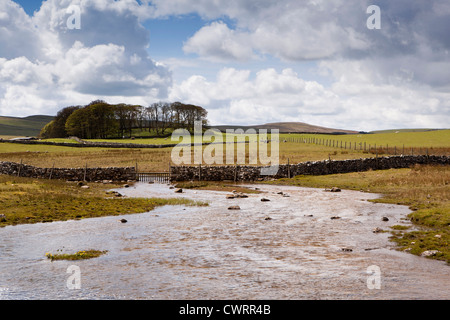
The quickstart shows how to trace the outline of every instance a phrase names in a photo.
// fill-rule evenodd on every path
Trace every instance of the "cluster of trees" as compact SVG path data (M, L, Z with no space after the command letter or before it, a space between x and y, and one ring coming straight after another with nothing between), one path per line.
M132 136L133 129L138 129L158 135L165 135L169 129L174 129L183 128L193 132L195 121L202 121L202 125L207 125L207 112L203 107L177 102L172 103L162 102L155 103L147 107L136 105L120 104L112 105L100 100L96 100L85 106L73 106L67 107L59 111L54 119L41 130L40 138L64 138L68 136L76 136L83 139L92 139L116 137Z

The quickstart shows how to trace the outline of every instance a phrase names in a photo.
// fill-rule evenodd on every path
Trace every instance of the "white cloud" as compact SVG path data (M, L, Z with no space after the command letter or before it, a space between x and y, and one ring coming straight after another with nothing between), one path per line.
M313 124L341 128L369 131L383 128L418 127L447 127L450 119L442 108L450 108L450 93L437 93L423 88L413 89L405 85L401 86L379 83L373 80L377 75L373 73L363 73L366 69L371 70L364 63L339 61L323 63L320 68L326 68L336 79L328 89L316 81L305 81L290 68L278 72L272 68L261 70L254 75L248 70L239 70L232 68L225 68L219 72L215 81L210 81L200 76L193 76L175 86L170 95L173 100L180 100L201 105L209 110L209 119L212 124L238 124L245 125L284 121L288 122L295 121L308 122Z
M250 38L247 34L229 29L227 25L222 22L213 22L213 23L200 29L197 33L186 42L183 49L186 53L197 53L201 56L214 60L223 61L232 60L245 61L251 59L253 56L252 48L249 44Z
M133 0L110 1L102 0L88 1L48 0L43 3L41 9L30 18L19 5L9 0L1 0L0 5L0 41L9 45L0 47L0 85L5 89L0 92L0 115L17 115L41 113L55 114L58 109L68 105L85 104L95 99L150 102L167 97L167 91L172 82L171 73L168 69L152 60L146 51L149 43L149 33L140 23L140 18L136 15L139 4ZM66 10L71 5L81 5L81 30L71 30L67 28L67 20L70 16Z

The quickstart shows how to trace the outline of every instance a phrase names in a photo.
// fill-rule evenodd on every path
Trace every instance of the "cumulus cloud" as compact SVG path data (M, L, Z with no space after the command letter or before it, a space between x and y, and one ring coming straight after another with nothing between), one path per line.
M403 0L397 1L379 0L375 1L345 0L283 0L277 1L243 0L238 1L218 0L213 2L206 0L187 1L183 0L153 0L151 7L155 17L177 14L197 13L206 19L219 20L206 25L185 42L184 50L189 53L196 53L199 57L210 60L247 61L266 55L274 56L285 61L296 62L325 59L329 60L340 59L357 60L371 59L373 67L384 70L383 76L388 79L406 71L412 75L412 80L446 88L450 80L448 70L450 42L447 32L450 27L450 11L447 0L418 1ZM366 11L371 4L379 5L381 12L382 28L378 30L370 30L365 26L369 15ZM233 22L232 27L220 21L225 16Z
M245 124L276 121L302 121L320 125L361 130L402 127L447 127L450 119L450 39L447 34L450 27L450 6L447 0L414 1L364 0L214 0L118 0L47 0L33 17L29 17L19 6L10 0L0 0L0 41L9 45L0 47L0 114L26 114L34 106L36 110L57 111L61 106L82 103L99 98L114 102L146 103L155 99L178 100L201 105L208 109L211 122ZM149 33L141 24L146 19L163 19L190 14L197 15L204 19L204 25L183 42L183 49L189 56L165 57L175 73L184 75L181 81L172 84L171 70L148 57ZM368 5L377 4L381 10L381 30L369 30L366 26ZM81 7L81 30L67 29L67 7L74 4ZM294 72L302 69L305 62L316 66L317 78ZM219 70L215 79L210 79L212 70ZM244 67L247 62L252 64L253 68ZM199 58L191 60L192 54Z
M300 121L365 130L381 128L410 127L448 127L450 116L449 94L450 90L450 41L446 31L450 29L450 6L446 0L418 1L403 0L397 1L380 0L374 1L338 0L324 1L320 0L302 1L292 0L270 1L218 1L200 8L204 1L197 1L195 5L186 0L158 1L153 1L156 14L170 14L170 7L178 14L196 12L206 18L219 20L203 27L186 42L184 48L188 53L195 53L202 59L228 61L252 61L256 58L264 60L264 56L268 55L293 64L300 64L305 61L317 61L317 72L328 79L326 87L314 81L303 81L305 87L289 94L281 88L271 85L280 84L283 80L279 73L262 70L254 80L248 77L243 81L223 81L220 71L216 81L209 81L199 76L189 78L174 89L172 94L201 102L214 109L209 116L219 123L238 121L248 116L251 120ZM370 30L365 26L369 15L365 10L373 3L381 8L382 27L378 30ZM291 77L292 84L302 82L301 75ZM224 15L234 23L228 25L220 21ZM230 92L230 99L219 99L224 92ZM246 95L235 95L245 87Z
M172 83L171 72L166 68L149 57L147 51L149 43L149 31L142 26L137 11L139 4L133 0L110 1L102 0L89 1L47 0L32 17L28 16L19 5L9 0L3 0L0 4L0 41L9 45L0 47L0 82L4 89L0 94L0 113L4 115L21 115L34 108L31 114L42 113L54 114L57 110L66 105L83 104L99 98L109 101L129 102L134 101L146 102L167 97L167 91ZM81 10L81 30L68 28L67 21L72 14L66 10L72 5L78 5Z
M332 74L335 80L329 88L315 81L304 81L299 74L288 68L280 71L271 68L261 70L254 75L248 70L239 70L232 68L224 68L219 72L215 81L208 81L205 77L193 76L173 88L170 98L201 105L209 109L209 120L214 124L239 124L243 125L285 121L298 121L337 128L345 128L357 130L374 130L382 128L415 127L448 127L448 119L444 109L450 109L450 94L428 90L424 88L414 88L404 85L400 86L391 84L376 83L373 78L378 75L365 71L370 69L364 63L343 61L337 62L322 62L321 68L326 69Z

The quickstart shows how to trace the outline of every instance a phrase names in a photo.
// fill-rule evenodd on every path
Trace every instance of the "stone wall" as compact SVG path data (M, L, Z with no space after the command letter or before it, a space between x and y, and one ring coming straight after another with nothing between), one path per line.
M10 143L30 145L43 145L58 146L80 148L171 148L176 146L179 144L158 144L156 145L148 144L122 143L104 142L75 143L65 142L53 142L34 140L18 140L14 141L10 140L1 140L0 138L0 143Z
M134 167L119 167L97 168L41 168L28 165L11 162L0 162L0 174L24 177L47 179L57 179L71 181L101 181L105 180L120 181L134 180L136 177L136 171Z
M178 146L192 146L193 148L194 144L149 144L127 143L105 142L87 142L85 141L80 143L60 142L54 142L35 140L4 140L0 139L0 143L11 143L29 145L43 145L58 146L78 148L129 148L133 149L152 148L152 149L159 148L172 148ZM201 145L207 145L211 144L210 142L206 142Z
M357 159L348 160L316 161L287 165L280 165L277 173L271 176L261 175L261 167L255 166L171 166L172 181L188 181L192 180L215 181L229 180L234 181L258 181L262 180L292 177L298 175L319 175L389 169L394 168L407 168L417 164L450 165L450 157L446 156L399 156ZM135 180L137 175L134 167L83 168L42 168L11 162L0 162L0 174L25 177L48 179L58 179L72 181L98 181L107 180L120 181Z
M255 181L276 178L283 178L292 177L298 175L321 175L341 173L356 172L371 170L379 170L395 168L407 168L417 164L450 165L450 158L446 156L419 156L398 156L343 160L331 160L306 162L297 164L285 165L279 165L279 169L276 175L268 176L261 175L261 167L252 166L171 166L172 180L177 181L203 180L206 181L221 181L225 180L240 181Z

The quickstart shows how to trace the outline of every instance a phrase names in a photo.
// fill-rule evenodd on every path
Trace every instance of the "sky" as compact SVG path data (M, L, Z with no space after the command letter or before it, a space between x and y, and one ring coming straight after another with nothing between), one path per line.
M193 0L0 0L0 115L22 117L39 114L53 115L66 106L85 105L99 98L110 103L127 103L148 106L157 101L190 103L205 107L210 124L253 125L274 122L303 122L327 127L365 131L400 128L450 128L450 2L445 0ZM373 11L371 5L380 9Z

